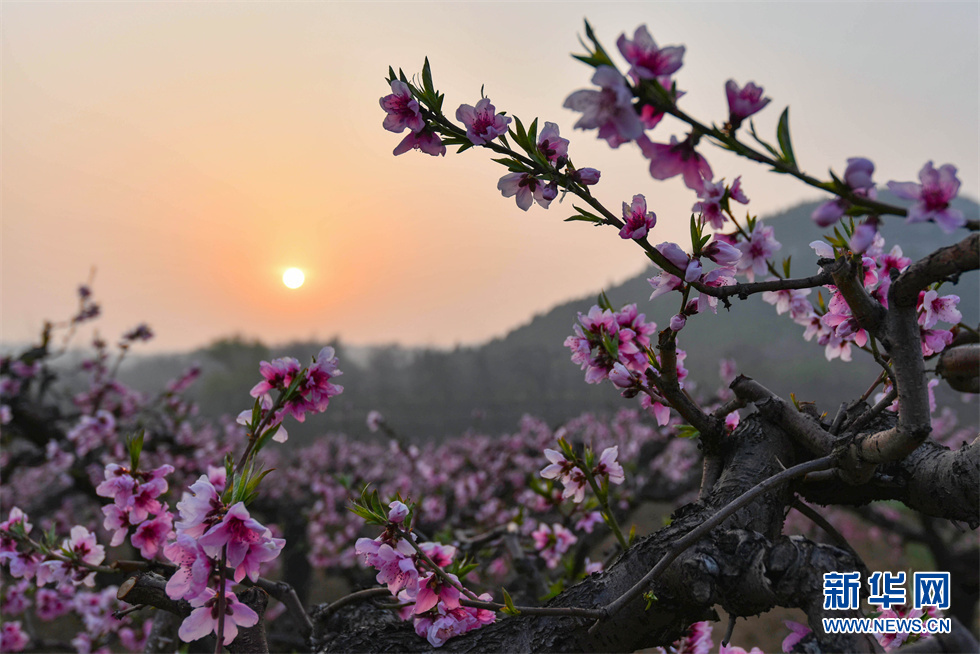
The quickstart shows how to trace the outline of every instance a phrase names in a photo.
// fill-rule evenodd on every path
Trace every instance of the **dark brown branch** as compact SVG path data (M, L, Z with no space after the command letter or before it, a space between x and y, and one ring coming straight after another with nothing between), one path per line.
M980 393L980 343L970 343L950 348L942 352L937 362L936 371L954 390L975 394Z
M133 605L148 605L177 615L183 618L188 616L193 609L187 600L173 600L166 594L166 586L167 580L161 576L151 572L143 572L125 580L119 587L116 598Z
M816 420L797 410L795 406L773 393L755 380L740 374L729 386L736 395L745 402L753 403L763 415L780 425L808 450L819 455L826 455L831 452L833 445L833 436L823 429Z
M937 250L928 256L912 264L893 283L889 293L889 306L916 306L919 292L931 284L951 277L955 277L962 273L980 268L980 234L972 233L957 244Z
M783 471L761 482L738 497L695 528L676 541L673 548L639 581L624 594L602 609L607 617L614 615L626 605L641 595L679 555L736 512L763 493L794 478L802 476L810 472L829 469L834 466L834 457L828 456L799 464Z

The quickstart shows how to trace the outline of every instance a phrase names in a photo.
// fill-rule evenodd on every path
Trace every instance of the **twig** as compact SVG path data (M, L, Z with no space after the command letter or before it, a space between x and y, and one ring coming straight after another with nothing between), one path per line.
M832 468L835 464L835 457L829 455L796 465L762 481L732 501L698 526L676 541L673 548L638 582L625 593L602 609L606 618L614 615L632 601L641 595L650 584L657 579L678 556L740 509L765 492L783 483L811 472ZM599 621L589 629L593 633Z
M731 641L737 618L737 616L730 614L725 636L723 638L721 644L726 647Z
M424 552L411 536L410 534L396 527L398 534L409 543L419 556L442 582L457 589L462 593L476 599L477 595L464 586L459 582L454 580Z
M515 606L514 608L520 613L530 615L540 615L563 616L582 617L594 619L601 619L606 616L602 609L592 609L577 607L539 607ZM461 598L460 603L461 605L490 610L500 610L506 608L506 605L494 602Z
M847 402L842 402L828 432L833 435L837 435L845 417L846 417L846 411L848 406Z
M798 497L794 497L790 504L791 507L806 517L828 534L835 543L840 547L849 551L866 570L867 566L859 555L840 532L816 510L801 501Z
M392 596L390 590L386 587L376 587L353 592L316 611L315 617L321 622L325 620L345 606L383 596Z
M858 416L849 423L845 425L844 430L848 432L857 432L862 428L876 416L883 411L894 402L898 394L896 389L892 388L875 406L870 408L859 416Z

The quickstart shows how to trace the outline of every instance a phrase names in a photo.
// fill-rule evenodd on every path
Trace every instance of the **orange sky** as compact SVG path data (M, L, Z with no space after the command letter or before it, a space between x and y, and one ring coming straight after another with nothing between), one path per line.
M645 259L612 231L560 222L571 213L570 203L524 213L495 189L503 170L477 149L440 160L413 152L395 159L390 153L401 137L381 129L387 65L416 71L427 54L450 115L460 103L475 104L482 83L497 109L559 123L576 164L604 171L595 195L612 208L642 192L659 218L655 241L682 239L695 196L678 179L655 183L634 145L613 152L591 134L571 131L577 115L560 107L568 92L588 86L589 70L569 57L586 15L612 50L618 33L646 22L658 43L688 46L678 85L689 92L681 105L695 115L720 122L725 119L724 81L757 81L775 101L756 122L769 135L783 106L792 105L796 152L804 168L819 176L853 156L868 156L877 163L876 180L912 180L925 160L958 165L965 195L978 196L977 4L915 4L313 3L2 3L2 340L9 343L33 338L44 319L70 316L76 287L97 267L95 290L106 314L98 329L109 338L143 320L155 328L155 349L186 349L235 332L272 342L339 335L347 342L453 345L495 337L555 304L643 270ZM719 178L741 174L754 211L763 214L818 195L711 149L704 151ZM308 278L303 288L290 292L280 278L289 265L303 268ZM661 142L681 131L667 120L650 135Z

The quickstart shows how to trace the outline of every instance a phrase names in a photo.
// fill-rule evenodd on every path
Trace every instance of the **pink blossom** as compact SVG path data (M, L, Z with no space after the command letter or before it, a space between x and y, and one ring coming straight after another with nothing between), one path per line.
M18 526L22 529L24 534L29 534L32 529L32 524L28 522L28 516L18 507L15 506L11 508L7 521L0 523L0 532L11 532ZM0 535L0 552L12 552L16 551L16 541L11 537L4 535Z
M239 502L228 509L222 521L210 528L198 541L210 556L215 557L220 555L222 547L227 547L227 565L235 569L234 576L235 583L240 582L246 575L253 581L258 580L259 564L276 559L285 543L284 539L273 538L270 530L251 517L243 502Z
M438 134L427 128L416 132L411 132L405 136L401 142L394 148L393 155L397 156L405 153L413 149L419 150L424 153L434 156L445 156L447 149Z
M678 175L682 175L685 185L692 190L703 191L705 181L713 179L713 173L706 159L694 150L695 141L693 133L680 143L675 136L671 136L669 144L654 143L644 136L637 141L644 156L650 160L650 174L654 179L665 180Z
M546 448L542 451L550 464L540 471L540 475L547 479L562 479L568 476L575 467L574 463L569 461L558 451Z
M587 533L591 533L596 525L603 522L602 514L598 511L591 511L577 521L573 527L577 530L584 531Z
M438 566L442 568L449 566L451 564L456 553L456 549L454 546L431 542L426 542L419 544L422 551Z
M875 168L873 162L865 158L859 157L847 159L847 165L842 182L856 195L873 199L877 196L871 177ZM823 203L816 208L811 217L818 226L827 227L838 221L851 206L851 203L843 198L838 197Z
M735 264L741 256L741 252L735 247L724 240L719 239L716 235L702 250L702 255L707 257L720 266L729 266Z
M791 633L782 641L781 648L783 652L791 652L794 646L805 638L812 630L806 625L790 620L784 620L783 622L786 627L790 629Z
M918 308L920 312L918 320L919 324L927 329L931 329L940 321L952 324L958 324L962 319L962 314L956 307L960 300L959 296L951 295L940 297L935 289L919 293Z
M922 350L923 356L930 356L942 351L952 342L953 336L952 332L947 330L927 329L921 329L920 331Z
M392 523L398 524L404 521L409 512L409 508L403 503L397 500L389 503L388 521Z
M756 85L752 82L748 83L741 89L735 81L730 79L726 84L726 93L730 114L729 122L734 130L747 118L760 111L770 102L770 98L763 97L763 88Z
M459 608L460 591L456 587L443 582L435 573L430 573L427 577L419 579L418 592L416 599L415 614L423 613L433 608L440 602L448 609ZM458 584L458 577L448 572L446 576Z
M697 194L701 200L693 205L692 211L702 216L706 223L717 229L722 229L727 219L721 208L721 204L725 197L726 189L723 179L716 183L705 180L702 187Z
M101 509L105 516L103 525L106 530L112 532L112 537L110 542L110 546L115 547L119 545L124 541L130 527L132 526L129 520L130 513L115 504L103 506Z
M585 186L593 185L597 184L600 178L601 174L597 169L587 167L587 168L576 169L571 176L573 180Z
M764 654L763 650L757 647L754 647L748 651L743 648L736 646L721 644L719 650L719 654Z
M577 468L573 468L570 472L562 481L565 486L562 495L562 499L570 499L575 503L581 503L584 499L585 488L588 482L583 472Z
M741 251L742 256L738 263L738 270L745 273L750 281L754 281L756 275L765 275L767 271L767 263L776 251L781 248L781 244L774 239L774 228L764 225L762 221L757 221L748 239L740 242L735 246Z
M683 283L682 279L665 271L663 271L657 275L646 280L653 286L654 290L650 297L650 301L669 292L679 289Z
M605 139L611 147L617 147L623 143L638 139L643 133L643 126L632 105L633 96L624 79L614 67L602 65L597 67L591 80L600 90L585 89L573 92L564 102L564 107L583 113L574 126L578 129L598 129L599 138Z
M600 456L600 459L593 472L596 477L603 476L608 476L610 482L614 484L622 484L625 480L624 472L621 464L617 461L618 453L618 446L614 446L605 449Z
M482 98L475 106L461 105L456 112L456 118L463 123L467 131L467 136L474 145L483 145L502 135L507 133L508 125L511 121L510 117L496 114L495 108L491 103L489 98Z
M880 220L875 216L869 216L856 227L851 237L849 244L850 249L857 253L863 253L871 247L878 233L878 227Z
M685 50L685 46L671 46L659 48L649 33L645 24L635 30L633 40L627 39L625 34L621 34L617 41L617 45L624 58L631 64L630 73L635 80L644 79L649 79L672 75L682 66L682 61Z
M617 362L608 374L608 378L616 387L624 389L629 388L634 385L634 379L632 375L622 363Z
M367 414L366 423L368 428L372 433L377 432L385 421L383 416L378 410L372 410Z
M537 145L538 149L547 160L553 164L557 165L562 161L567 159L567 155L569 140L559 137L559 128L557 124L552 122L546 122L543 130L539 133Z
M178 566L177 570L168 581L166 587L166 594L172 599L189 599L197 597L205 591L213 564L196 539L182 533L178 533L176 540L164 546L164 554L168 560Z
M378 539L359 538L355 545L355 553L365 557L365 562L379 571L377 577L378 583L387 585L392 594L396 594L404 588L408 588L410 595L414 596L417 589L418 572L414 564L413 557L415 553L410 543L405 540L400 539L393 545Z
M920 183L908 182L902 183L891 181L887 184L889 189L900 198L917 201L908 209L907 223L913 223L934 220L944 232L949 233L965 224L965 218L962 212L948 205L957 195L960 183L956 175L957 169L949 163L941 166L937 172L933 165L933 161L928 161L919 173Z
M639 194L633 196L631 206L624 202L622 209L624 224L619 233L621 238L638 240L644 238L656 223L656 213L648 212L645 197Z
M557 196L557 191L529 173L510 173L500 178L497 187L504 197L512 197L516 195L517 206L526 212L535 201L544 208L548 208L552 200Z
M686 324L686 317L683 313L678 313L671 317L669 324L671 331L678 332L682 330Z
M101 564L105 557L103 546L97 544L95 535L82 526L76 525L70 530L70 538L63 541L62 549L68 552L71 559L67 561L55 559L42 562L37 569L37 586L42 586L50 582L63 583L69 581L75 584L83 584L87 586L94 586L95 573L84 567L80 567L75 561L94 566Z
M656 248L667 260L681 271L684 275L684 280L689 282L697 279L700 274L700 267L691 270L692 259L677 243L667 242L657 244Z
M330 398L339 394L343 391L343 387L332 382L337 377L343 374L338 367L338 363L334 348L325 345L319 352L312 365L308 369L304 380L299 387L301 401L296 402L300 409L291 411L298 421L304 422L304 412L309 411L320 413L328 408ZM286 410L290 410L289 402Z
M586 575L590 575L598 572L602 572L604 568L604 565L602 561L591 561L587 556L584 562L584 571Z
M173 516L167 511L154 519L142 522L136 529L131 539L132 545L140 550L140 554L147 560L152 560L167 540L172 534Z
M775 306L778 315L782 315L788 311L791 318L795 319L803 317L808 317L813 311L812 306L807 298L811 294L811 289L786 289L788 290L771 291L767 291L762 294L762 298L765 302Z
M177 529L189 536L196 538L204 534L214 524L220 521L220 513L224 507L215 488L212 484L207 475L201 475L196 482L189 487L189 491L185 493L181 501L177 503L177 508L182 519L176 523Z
M407 128L414 132L418 132L426 125L420 113L419 103L413 97L409 86L400 80L392 80L390 84L392 94L380 98L380 104L387 114L382 125L385 129L399 134Z
M277 358L271 362L261 361L259 368L264 381L258 383L250 390L250 395L257 398L268 393L273 390L283 390L287 388L301 371L302 367L299 361L292 357Z
M39 588L35 596L35 612L40 619L46 621L51 621L69 612L72 607L69 599L57 590L45 588Z
M22 629L20 621L5 621L0 628L0 650L7 652L16 652L23 651L27 646L29 642L29 638Z
M217 592L211 588L207 588L203 594L191 600L191 606L195 608L188 617L183 620L177 635L185 642L191 642L199 639L213 632L217 635L218 621L218 601ZM258 615L248 606L238 601L234 593L225 591L225 613L223 629L223 643L226 647L238 636L238 627L252 627L258 622Z
M665 426L669 423L670 417L670 408L663 402L652 398L646 394L640 395L640 406L653 414L659 426Z
M550 526L544 523L539 523L537 529L531 533L534 544L540 555L546 562L547 568L552 569L556 568L562 557L577 540L576 536L557 522Z
M741 187L741 176L737 176L729 189L729 197L734 200L744 205L749 203L749 200L745 194Z

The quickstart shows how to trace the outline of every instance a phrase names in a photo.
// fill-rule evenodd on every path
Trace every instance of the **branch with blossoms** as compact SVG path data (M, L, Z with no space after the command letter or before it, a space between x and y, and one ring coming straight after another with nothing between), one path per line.
M958 295L940 296L940 285L978 267L977 234L914 265L897 246L887 252L878 228L884 215L906 216L906 223L932 222L945 232L979 227L951 205L960 186L955 166L925 163L918 182L888 182L890 192L913 203L908 209L878 201L873 162L863 157L850 157L842 174L823 181L803 172L792 143L788 108L779 117L774 145L762 140L750 119L770 103L761 87L751 82L742 87L730 79L725 87L730 112L721 127L692 117L678 106L684 94L673 77L683 65L683 46L658 47L644 25L616 42L630 68L623 74L586 23L589 52L575 57L595 70L591 81L598 87L569 94L564 106L581 114L575 128L595 131L614 148L634 142L648 161L650 176L661 181L678 176L698 195L690 222L690 246L649 242L658 220L639 193L623 204L621 217L605 207L592 193L598 170L585 183L568 158L569 143L551 122L538 134L538 120L526 124L499 111L485 96L474 106L460 105L455 124L442 113L444 95L435 88L427 59L418 85L389 69L391 94L381 99L386 130L410 132L394 152L399 155L414 147L433 155L445 155L447 146L482 147L505 156L493 160L509 169L496 185L505 197L514 197L524 212L536 204L545 209L568 193L584 203L569 220L616 227L621 238L635 241L661 272L651 279L652 300L668 295L679 299L679 308L653 345L649 336L658 330L632 304L616 311L603 295L589 313L581 315L566 343L589 383L611 382L627 398L637 397L662 426L674 408L689 424L691 436L699 436L705 451L701 496L707 502L725 489L725 478L738 463L721 455L722 443L738 434L739 411L750 405L811 456L792 470L822 469L807 478L818 483L841 477L854 487L877 485L881 468L918 454L937 461L936 452L921 449L929 433L934 381L926 382L924 361L949 347L959 326ZM735 297L744 299L757 293L804 328L804 340L816 339L827 359L851 360L852 349L866 350L883 370L859 402L844 403L830 426L744 376L733 380L734 399L711 412L704 409L684 390L684 351L678 348L678 336L691 318ZM812 276L792 277L789 258L778 266L773 256L781 247L771 228L749 214L742 225L732 211L732 203L749 204L738 176L729 184L717 179L699 147L703 140L834 195L810 216L819 227L834 229L824 240L812 243L821 270ZM598 496L602 490L589 478L590 465L568 452L545 451L551 462L545 476L563 480L566 495L581 497L587 482ZM646 135L669 114L692 129L685 138L657 144ZM730 511L723 507L699 529L690 530L680 541L692 544L706 537ZM618 606L633 602L653 581L649 574L613 603ZM937 369L961 368L977 357L970 349ZM747 490L725 506L747 504L757 491ZM883 388L870 409L864 404L879 385ZM949 374L954 378L977 378L968 371ZM738 135L744 124L753 143ZM953 329L938 328L938 321L954 325ZM961 489L969 496L972 479Z

